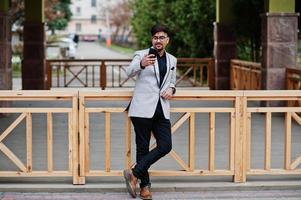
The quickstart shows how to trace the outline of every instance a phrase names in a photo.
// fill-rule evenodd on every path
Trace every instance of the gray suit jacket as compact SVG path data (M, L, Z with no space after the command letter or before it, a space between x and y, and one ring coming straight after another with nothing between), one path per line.
M160 83L159 68L157 60L153 66L148 66L144 69L141 70L140 63L144 55L148 54L149 49L146 49L135 52L133 59L126 71L129 77L137 76L133 97L130 104L128 116L135 117L152 118L154 114L157 104L160 98L165 118L170 120L170 105L169 100L163 99L159 94L171 86L175 88L176 76L176 69L177 59L166 51L167 69L166 74L160 88L158 84Z

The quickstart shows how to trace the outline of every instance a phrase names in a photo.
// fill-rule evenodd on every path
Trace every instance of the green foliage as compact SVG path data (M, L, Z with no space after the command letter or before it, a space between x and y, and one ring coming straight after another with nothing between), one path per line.
M238 56L239 59L244 59L254 61L259 61L260 57L261 33L261 14L264 13L264 1L260 0L234 0L233 12L235 16L235 29L237 38Z
M60 0L59 3L55 4L53 8L54 12L56 12L57 13L55 18L51 20L49 18L47 24L49 29L54 33L55 30L61 30L65 29L68 25L68 23L71 19L72 15L72 13L70 9L71 0Z
M150 34L150 28L157 23L165 24L171 31L171 42L168 48L170 52L179 57L203 57L212 56L213 42L213 23L215 20L215 0L208 0L204 1L194 0L132 0L131 5L133 12L132 22L134 33L137 39L140 48L145 48L151 45Z

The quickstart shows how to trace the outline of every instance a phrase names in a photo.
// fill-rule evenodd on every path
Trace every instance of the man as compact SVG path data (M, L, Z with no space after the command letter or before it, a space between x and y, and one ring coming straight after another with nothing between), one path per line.
M175 92L176 70L176 65L177 61L175 57L165 51L166 46L169 42L169 30L164 26L159 24L152 27L151 32L152 48L142 50L135 52L133 59L128 68L127 73L129 77L137 76L133 97L129 106L128 115L130 116L136 135L136 165L131 169L124 170L124 175L128 191L134 199L136 196L136 185L139 178L140 180L140 199L152 199L150 188L151 185L148 170L151 165L164 156L169 153L172 147L171 134L170 111L170 105L169 101ZM152 132L156 140L157 145L155 149L148 151Z

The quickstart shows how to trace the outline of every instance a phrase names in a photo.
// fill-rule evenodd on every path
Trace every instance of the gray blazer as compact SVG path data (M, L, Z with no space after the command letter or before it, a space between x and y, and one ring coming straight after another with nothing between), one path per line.
M160 99L164 114L166 119L170 119L170 105L169 100L163 99L159 94L171 86L175 88L176 78L176 69L177 59L172 55L166 52L167 68L166 74L162 83L161 87L159 87L160 80L158 63L157 60L153 66L149 66L141 70L140 63L144 55L148 54L149 49L145 49L135 52L133 59L126 71L128 76L131 77L137 76L137 79L135 85L134 93L129 107L129 111L128 115L131 117L135 117L152 118L154 114L157 104L158 100Z

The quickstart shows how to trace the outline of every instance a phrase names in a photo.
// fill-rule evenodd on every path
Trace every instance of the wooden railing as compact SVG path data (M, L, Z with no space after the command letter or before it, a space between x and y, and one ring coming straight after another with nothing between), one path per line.
M301 70L299 67L298 69L294 68L286 68L286 79L287 89L292 90L300 90L301 88Z
M132 60L130 59L107 59L103 60L91 59L86 59L84 60L47 60L47 85L48 89L55 87L99 87L103 89L117 87L134 87L135 78L129 78L126 74L126 68ZM176 84L177 86L202 87L208 87L210 82L212 86L212 80L213 76L210 75L210 68L213 68L214 63L212 58L178 58L178 76Z
M286 86L288 90L301 90L301 69L291 68L286 68ZM288 104L288 106L301 106L301 101L289 101Z
M301 90L271 91L210 91L178 90L172 102L172 118L173 150L168 154L178 165L170 165L164 169L151 169L151 176L232 176L235 182L245 182L248 175L278 175L301 174L301 170L297 168L301 161L301 155L297 154L292 142L296 136L293 131L300 132L301 118L296 113L301 112L301 107L261 107L258 101L301 101ZM85 184L85 177L96 176L122 176L122 169L131 167L133 163L132 129L130 121L124 110L132 95L132 91L116 90L107 90L103 91L55 92L48 91L42 92L0 92L0 101L56 101L66 100L70 103L60 107L56 106L41 108L38 103L34 107L22 106L7 108L0 108L0 113L22 113L0 136L0 149L19 169L15 171L0 171L0 177L38 176L42 177L49 176L73 176L73 184ZM68 117L68 131L69 167L67 171L53 171L53 156L52 117L53 113L66 113ZM47 116L46 120L47 128L47 169L43 171L33 171L32 156L31 148L36 144L32 142L32 113L43 113ZM12 151L3 143L3 139L26 117L26 146L27 164L23 164ZM254 161L251 157L260 153L264 155L262 168L252 165L258 161L258 157ZM254 143L253 137L264 138L264 148L260 148L260 143ZM284 154L282 167L272 165L271 163L278 162ZM274 123L278 125L284 123L284 127L272 132ZM272 140L277 143L277 147L273 151L278 153L272 157ZM183 152L183 145L187 145L187 152ZM219 164L222 160L226 160L222 168ZM201 149L206 142L208 150ZM280 142L284 145L284 149L278 147ZM285 117L283 118L275 113L282 113ZM260 125L252 126L253 123L263 123ZM150 148L156 147L154 141ZM207 162L207 167L201 164ZM209 139L204 141L204 137ZM207 151L207 156L203 154Z
M236 90L260 90L261 88L261 63L249 62L240 60L236 60L234 59L232 60L231 60L230 83L231 89ZM300 90L301 88L301 69L299 68L286 68L286 89L291 90Z
M177 86L202 87L207 87L212 85L212 80L211 80L213 77L212 70L210 69L214 68L214 60L211 58L178 58L177 63L177 68L180 72L181 70L181 74L177 79L176 84Z
M0 134L0 151L16 166L16 170L0 170L0 177L58 177L73 177L73 182L76 184L80 183L78 172L78 139L77 134L78 130L77 126L78 104L77 92L32 91L0 91L0 101L11 102L9 107L0 107L0 113L5 113L7 118L12 118L13 122ZM60 144L60 148L67 145L67 158L68 166L66 170L55 170L54 145L58 146L54 141L60 141L63 135L59 135L59 140L54 140L54 116L61 114L65 114L67 119L67 125L64 131L60 130L61 133L66 132L67 143ZM18 125L22 124L22 121L25 121L24 133L25 135L25 144L23 152L25 155L22 160L10 147L5 144L5 139L13 134ZM33 137L37 137L37 135L33 135L33 133L40 135L46 132L47 136L44 141L39 141L43 144L46 144L43 149L46 153L46 168L43 170L34 170L38 167L33 164L33 160L37 158L33 154L33 148L34 148L41 144L33 142ZM42 118L41 114L46 117L46 130L42 130L36 131L33 126L34 120L36 121L36 115L39 115L38 118ZM68 106L40 106L42 105L31 106L27 103L24 102L34 102L33 105L43 102L47 102L47 105L56 102L67 102ZM23 133L17 132L19 137ZM2 158L1 163L6 162ZM61 151L60 156L64 153ZM25 159L25 163L21 161Z
M231 59L230 81L230 86L232 90L260 90L261 88L261 65L260 63L250 62L238 60L233 59L232 61Z
M258 92L240 91L216 91L212 92L186 91L179 91L173 101L203 101L230 102L229 106L223 107L216 106L204 107L173 107L171 112L181 114L178 118L173 120L172 131L173 134L188 121L188 135L186 139L188 142L187 163L176 151L176 146L169 154L175 161L180 166L180 170L151 170L151 175L156 176L211 176L216 175L233 176L235 182L246 182L246 175L265 174L301 174L301 170L295 168L301 163L301 157L298 157L295 161L291 162L291 136L292 118L301 126L301 118L294 113L301 111L301 108L273 107L266 108L249 106L250 102L257 101L268 101L291 100L301 99L301 91L279 91L275 92L263 91ZM124 111L124 107L106 107L84 106L91 101L111 101L129 100L131 97L131 93L118 91L114 92L108 92L104 91L99 93L89 92L80 92L80 121L86 122L80 127L81 139L85 141L80 148L81 156L85 158L81 160L81 176L121 176L122 168L128 168L133 165L132 159L131 124ZM103 169L93 170L90 169L90 157L94 153L89 151L89 129L91 122L88 117L95 113L104 114L104 136L105 140L104 163ZM270 164L271 162L271 122L272 113L281 112L285 114L285 131L286 139L284 143L285 147L285 167L282 169L272 169ZM251 169L251 125L252 115L263 112L266 116L266 124L263 128L265 131L264 137L266 138L265 147L265 169ZM114 143L110 138L112 138L111 129L111 117L113 113L121 113L125 118L124 132L125 136L125 147L124 151L125 165L118 170L111 170L111 150ZM224 114L229 115L229 136L223 139L228 142L228 151L224 148L223 152L229 152L222 156L228 157L227 169L217 169L215 165L217 161L215 157L216 139L216 114ZM195 164L200 157L201 152L197 152L197 146L196 142L199 137L196 133L201 129L197 129L198 123L196 116L201 113L206 113L209 115L208 124L208 161L202 160L201 162L208 163L208 167L204 169ZM185 106L190 104L185 102Z

